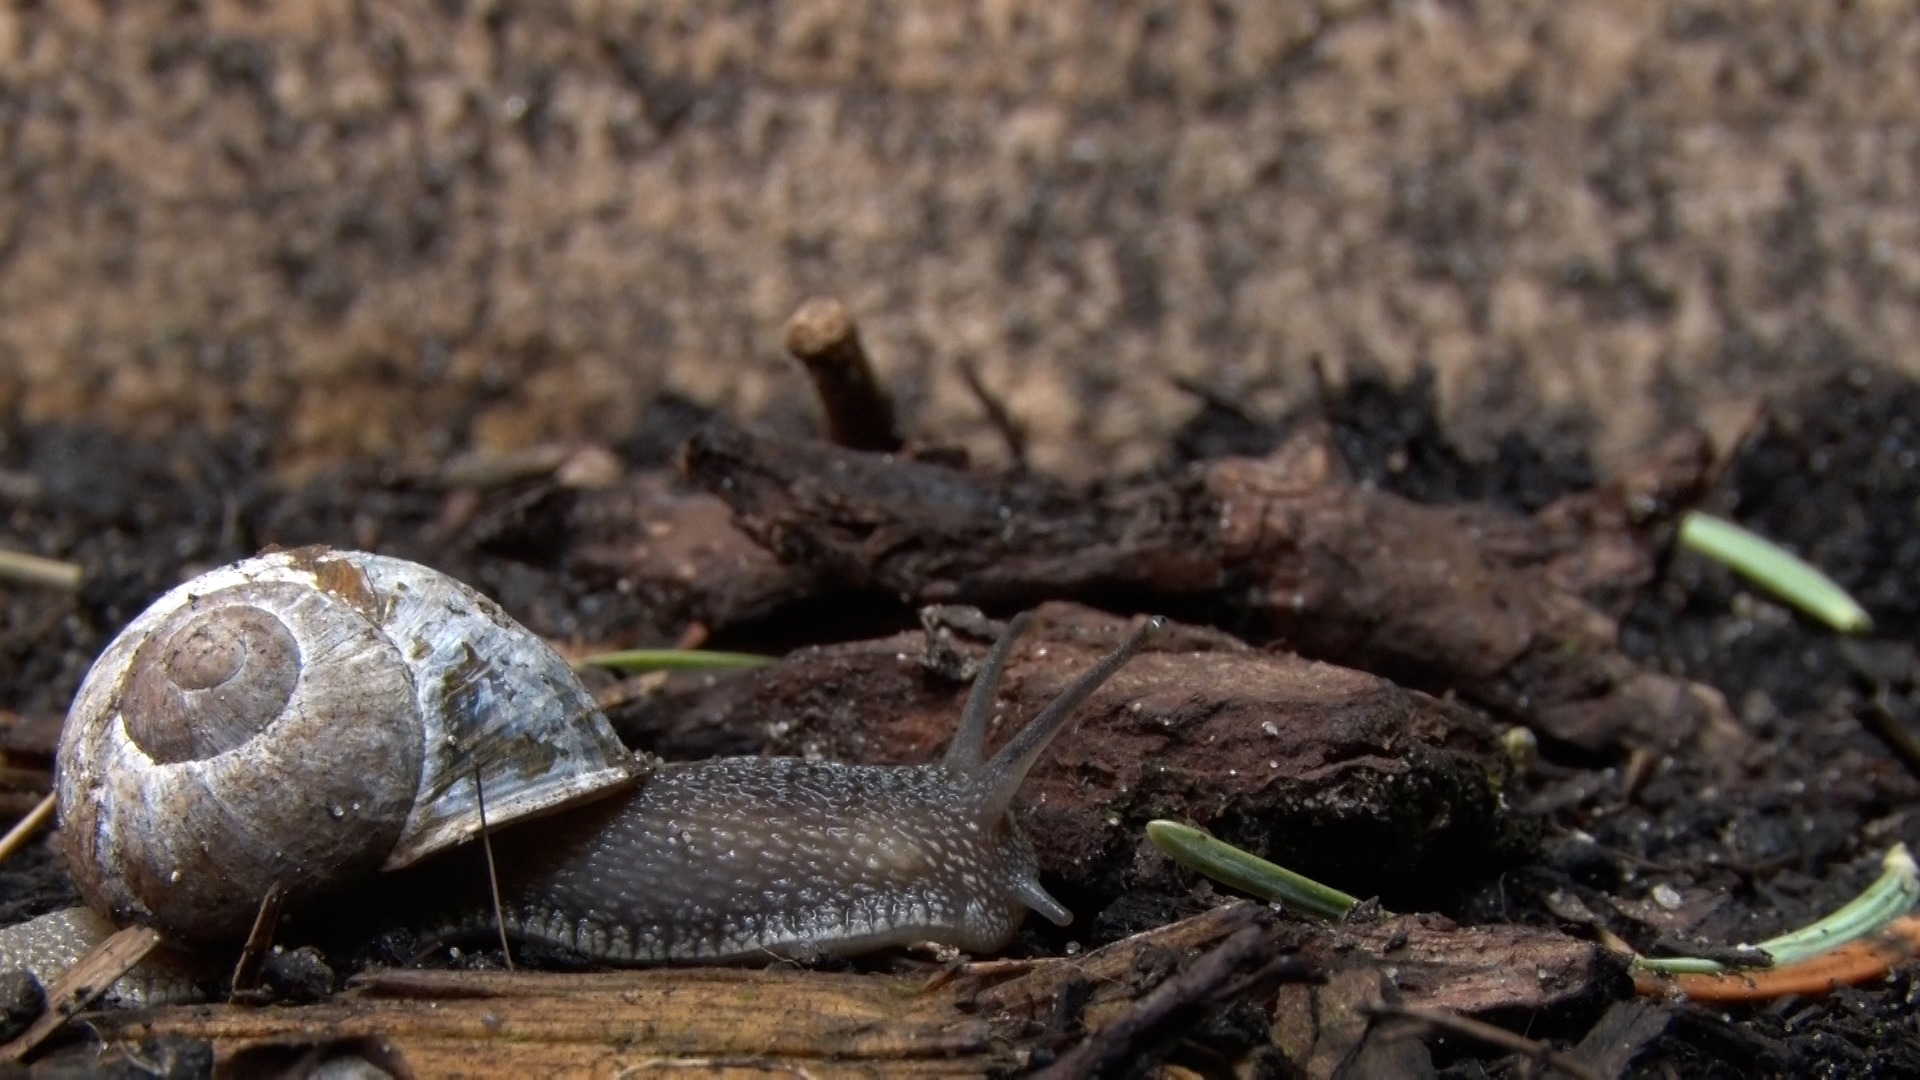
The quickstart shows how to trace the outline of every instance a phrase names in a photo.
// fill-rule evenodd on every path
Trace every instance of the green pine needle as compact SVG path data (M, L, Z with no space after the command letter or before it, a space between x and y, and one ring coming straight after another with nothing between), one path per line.
M1339 920L1359 902L1355 897L1321 884L1226 843L1197 828L1167 820L1153 820L1146 826L1149 838L1158 848L1181 864L1223 884L1328 920Z
M1760 943L1755 947L1777 966L1802 961L1875 932L1911 909L1920 896L1920 872L1904 844L1896 844L1883 858L1883 872L1877 880L1852 901L1827 916L1803 928ZM1633 965L1643 969L1676 974L1685 973L1717 974L1729 970L1726 966L1709 959L1688 957L1635 957Z
M1724 564L1810 616L1815 617L1840 633L1865 633L1873 626L1869 615L1845 590L1816 568L1777 545L1733 523L1697 511L1689 513L1680 525L1679 544Z
M762 667L775 663L777 658L742 653L679 649L636 649L593 654L582 657L573 662L574 669L604 668L626 672L726 670Z

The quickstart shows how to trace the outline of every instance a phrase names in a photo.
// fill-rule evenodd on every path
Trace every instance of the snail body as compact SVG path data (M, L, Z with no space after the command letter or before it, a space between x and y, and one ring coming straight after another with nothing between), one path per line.
M1039 887L1031 848L1017 831L983 827L968 789L936 766L888 768L774 758L732 758L664 767L633 793L494 837L504 926L510 937L543 943L607 963L715 962L755 956L843 955L917 941L935 941L978 953L1006 945L1029 905L1064 923L1067 913ZM493 933L494 913L484 902L470 903L450 921L428 927L431 938L484 937ZM778 818L749 816L775 809Z
M481 831L480 796L497 858L503 929L612 963L715 961L757 955L843 954L927 939L982 953L1004 946L1028 909L1064 925L1071 915L1041 887L1032 849L1008 813L1021 781L1071 714L1163 624L1154 618L1059 696L990 759L982 751L999 678L1027 616L1018 616L988 654L942 762L897 768L757 757L669 765L626 751L560 656L473 590L423 566L361 553L305 549L247 560L176 588L133 622L105 651L78 694L61 742L57 787L69 865L88 905L116 920L149 923L175 939L229 939L244 933L262 896L277 882L295 900L447 851ZM491 905L464 904L425 926L430 935L449 937L494 928Z
M1064 926L1072 915L1040 885L1035 854L1007 811L1024 777L1074 710L1137 651L1162 622L1151 619L1122 646L1075 682L989 760L981 752L1001 672L1028 616L1015 617L985 659L944 760L922 766L870 766L780 758L733 758L660 766L641 786L590 806L497 837L504 928L512 935L541 941L612 963L719 961L758 955L843 955L921 940L989 953L1008 944L1028 909ZM476 933L491 926L492 911L471 909L441 933Z

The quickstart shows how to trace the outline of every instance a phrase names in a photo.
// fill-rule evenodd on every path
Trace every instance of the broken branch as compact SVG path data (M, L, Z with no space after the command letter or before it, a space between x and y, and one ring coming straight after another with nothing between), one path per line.
M816 298L805 301L790 317L785 329L785 347L806 367L826 414L831 442L855 450L890 452L900 449L902 442L895 430L892 400L875 376L852 317L836 298Z

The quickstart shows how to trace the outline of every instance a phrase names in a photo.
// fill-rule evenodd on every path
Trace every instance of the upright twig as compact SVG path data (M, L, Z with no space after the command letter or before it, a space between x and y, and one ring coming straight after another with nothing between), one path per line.
M1000 437L1015 465L1025 467L1027 459L1027 434L1023 426L1015 419L1002 400L986 386L971 358L962 358L955 366L970 391L980 403L991 425Z
M852 317L836 298L815 298L804 301L788 320L784 333L786 349L805 365L826 413L831 442L855 450L893 452L903 445L896 431L892 399L876 378Z
M286 893L280 882L274 882L262 898L254 923L233 971L231 982L231 995L236 998L255 989L258 985L265 957L274 935Z
M1855 717L1898 758L1910 774L1920 779L1920 739L1895 716L1888 704L1888 687L1880 683L1872 697L1854 710Z

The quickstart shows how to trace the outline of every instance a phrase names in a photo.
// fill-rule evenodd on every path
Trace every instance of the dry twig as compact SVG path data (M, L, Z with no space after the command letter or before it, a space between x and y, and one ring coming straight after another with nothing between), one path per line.
M1023 426L1015 419L1002 400L985 385L974 362L969 358L962 358L956 366L961 376L970 391L980 403L990 424L999 435L1015 466L1025 466L1027 458L1027 434Z
M0 549L0 581L49 587L72 592L79 590L84 572L80 565L7 549Z
M1367 1013L1375 1017L1404 1019L1473 1039L1523 1055L1539 1063L1559 1070L1576 1080L1600 1080L1597 1074L1585 1065L1545 1043L1530 1039L1500 1027L1444 1010L1383 1004L1365 1006Z
M785 331L785 347L806 367L827 416L830 442L849 449L888 452L899 450L902 442L895 430L892 400L875 376L859 337L858 328L843 305L836 299L823 297L806 300L789 318Z
M27 843L53 816L57 803L56 794L49 792L0 839L0 861L4 861Z
M1920 778L1920 739L1895 716L1887 703L1888 689L1884 683L1877 687L1872 698L1853 710L1857 718L1903 765L1911 775Z
M286 890L276 881L262 898L255 920L232 974L231 989L233 996L243 995L257 987L262 966L276 929Z
M1105 1075L1134 1057L1140 1045L1189 1007L1214 1000L1239 968L1271 948L1267 930L1257 925L1242 928L1180 972L1166 980L1117 1018L1099 1029L1036 1076L1046 1079ZM1298 977L1308 974L1310 966L1301 961L1284 967L1263 969L1271 978Z

